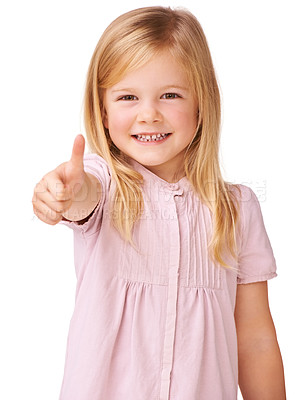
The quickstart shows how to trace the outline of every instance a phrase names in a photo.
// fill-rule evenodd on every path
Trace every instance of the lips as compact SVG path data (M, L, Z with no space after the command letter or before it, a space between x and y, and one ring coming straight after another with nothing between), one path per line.
M141 133L143 134L132 135L135 139L141 142L158 142L162 141L168 137L171 133Z

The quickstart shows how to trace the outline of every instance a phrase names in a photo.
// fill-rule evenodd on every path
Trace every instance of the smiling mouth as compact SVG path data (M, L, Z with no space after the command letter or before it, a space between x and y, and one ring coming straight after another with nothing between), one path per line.
M156 142L164 140L164 139L170 135L172 134L170 133L163 134L157 133L159 134L147 135L144 134L140 135L134 135L132 136L138 140L138 141L145 142Z

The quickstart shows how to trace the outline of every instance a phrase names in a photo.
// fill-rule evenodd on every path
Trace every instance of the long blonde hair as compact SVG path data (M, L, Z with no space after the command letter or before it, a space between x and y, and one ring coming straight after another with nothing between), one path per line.
M116 185L112 216L113 224L125 240L133 244L132 239L133 226L143 212L143 200L141 188L142 175L132 169L125 154L118 149L111 140L108 129L103 126L104 104L104 91L118 82L127 73L142 66L160 51L168 50L185 69L199 105L199 114L197 131L185 153L185 173L195 191L209 208L213 218L213 229L208 248L213 259L225 267L229 267L223 256L228 253L237 259L236 228L239 212L237 198L231 184L225 183L222 177L219 164L219 146L221 115L220 96L212 61L206 38L199 22L188 10L159 7L145 7L125 13L112 22L103 33L93 54L88 71L85 95L85 127L90 149L105 159L110 166Z

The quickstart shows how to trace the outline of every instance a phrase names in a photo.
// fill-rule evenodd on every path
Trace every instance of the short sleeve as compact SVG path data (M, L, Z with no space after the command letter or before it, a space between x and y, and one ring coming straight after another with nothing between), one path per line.
M242 284L264 281L277 276L276 271L276 263L272 248L266 231L262 214L259 202L253 190L243 185L239 185L241 192L240 206L241 226L241 242L238 260L238 270L237 283Z
M111 177L110 170L107 163L103 158L96 154L88 154L84 156L84 168L85 172L89 173L96 177L99 181L101 185L101 198L99 203L96 207L91 217L83 224L79 224L76 222L66 221L64 220L59 223L67 226L75 231L80 232L87 236L99 231L101 225L103 210L104 205L107 200L111 181Z

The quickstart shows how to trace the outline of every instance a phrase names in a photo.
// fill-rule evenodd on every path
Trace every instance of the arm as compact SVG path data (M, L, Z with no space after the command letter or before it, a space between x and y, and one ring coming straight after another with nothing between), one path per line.
M238 284L236 300L235 317L238 345L239 384L244 400L285 400L286 398L283 365L274 325L271 315L268 302L268 298L267 281L249 284Z

